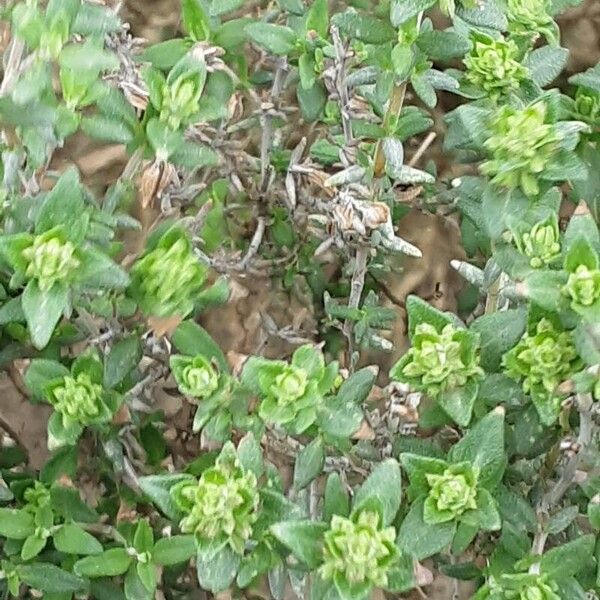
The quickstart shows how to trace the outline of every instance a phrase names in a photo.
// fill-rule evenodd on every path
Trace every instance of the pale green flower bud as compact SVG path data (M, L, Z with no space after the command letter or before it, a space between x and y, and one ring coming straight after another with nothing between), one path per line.
M93 383L88 373L81 373L74 377L69 375L49 386L47 390L47 399L57 412L61 413L65 422L74 422L84 425L98 424L110 421L113 415L103 401L103 389L101 385Z
M426 501L424 518L426 522L440 523L455 519L467 511L477 508L476 500L477 490L477 474L475 470L467 465L458 464L449 466L442 474L426 474L426 478L430 488Z
M163 235L158 245L135 263L131 271L132 284L130 289L134 298L144 313L160 317L178 315L185 316L193 310L195 297L204 283L206 270L194 255L191 243L183 230L175 228Z
M600 118L600 94L595 91L580 87L575 94L575 112L577 118L591 125L597 125Z
M517 380L523 380L523 392L543 396L552 397L558 385L578 371L581 363L570 332L557 330L548 319L541 319L536 328L535 333L525 333L517 345L511 350L505 354L502 360L507 375Z
M182 393L195 398L206 398L212 395L217 389L219 385L219 375L209 360L202 356L191 357L178 355L173 355L170 359L170 365L179 389Z
M24 501L27 503L28 507L34 510L45 506L49 504L51 498L49 489L44 485L38 481L36 481L33 486L26 489L23 495Z
M463 61L467 69L466 74L466 80L476 87L484 91L490 96L495 97L518 88L521 81L527 77L528 71L518 59L519 50L512 40L497 39L481 34L473 34L473 48Z
M552 125L545 123L546 107L544 103L539 102L522 109L516 109L510 106L504 106L498 112L492 124L492 134L484 144L492 158L481 165L481 172L492 177L492 181L498 185L511 189L521 188L527 196L536 196L539 191L537 177L549 163L557 149L558 136Z
M506 5L507 5L508 31L512 34L517 35L532 36L536 37L538 34L542 34L550 41L556 41L557 32L557 28L550 14L551 4L550 0L507 0Z
M252 524L256 521L259 502L259 497L256 477L252 472L246 471L240 465L233 447L230 443L225 446L214 467L204 471L199 481L185 481L171 488L170 494L176 504L185 515L179 524L182 532L195 534L199 541L228 544L237 553L242 554L247 540L252 536Z
M63 47L69 38L69 23L65 15L60 14L49 24L45 25L41 32L39 49L40 57L45 60L53 60L57 59Z
M600 269L590 269L584 265L579 265L574 272L570 274L566 285L564 286L563 291L567 296L571 298L573 307L579 306L586 307L590 307L600 300Z
M199 108L199 101L202 91L202 89L195 76L182 76L177 79L171 85L167 84L163 87L163 98L160 116L160 120L166 122L170 128L176 129L191 116L198 112Z
M307 384L307 376L306 372L292 365L287 365L280 374L275 377L275 380L270 389L273 396L276 397L279 404L286 405L290 404L302 396L305 392Z
M398 551L395 545L396 532L394 527L381 528L379 515L375 512L363 511L352 519L345 518L338 515L332 517L330 529L324 534L323 563L319 571L324 580L333 580L341 576L350 586L360 584L370 583L374 586L383 587L387 585L389 569L398 556Z
M408 353L409 360L399 372L395 370L394 377L424 391L431 397L436 397L439 393L465 385L469 379L483 377L483 371L479 365L479 357L477 353L477 346L474 340L467 330L459 329L450 324L446 325L440 333L434 326L427 323L420 323L416 328L412 340L412 346Z
M297 427L300 433L313 423L316 418L316 405L320 398L316 381L308 381L307 372L293 365L281 365L278 375L264 376L260 386L264 395L259 408L259 416L266 422L293 428Z
M541 268L553 262L561 253L560 236L557 217L553 216L552 218L546 220L535 224L530 231L515 236L516 244L519 252L530 259L530 265L534 268Z
M37 280L40 289L44 291L48 290L57 282L67 282L79 266L80 262L76 255L76 247L70 242L65 240L63 236L56 230L51 230L35 237L31 246L22 251L22 257L28 262L25 273L27 278Z

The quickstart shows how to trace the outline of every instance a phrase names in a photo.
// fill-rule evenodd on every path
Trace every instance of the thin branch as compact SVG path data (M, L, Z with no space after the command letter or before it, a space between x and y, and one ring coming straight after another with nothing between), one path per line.
M416 165L432 143L434 142L437 136L437 133L432 131L427 135L407 165L414 168Z
M257 227L247 251L245 255L240 261L239 266L242 270L246 268L251 260L256 254L263 239L266 227L266 219L263 217L259 217L257 221Z
M554 507L558 505L573 483L577 472L582 463L587 450L593 440L594 428L591 411L593 404L591 394L578 394L576 400L580 418L579 432L577 440L577 451L569 460L565 466L559 478L551 488L540 499L537 510L539 525L532 544L532 555L542 555L548 535L543 524L546 517ZM535 563L530 568L529 573L539 573L539 563Z
M353 144L352 130L350 116L348 109L349 101L349 95L346 80L346 60L347 50L343 43L336 26L332 26L331 31L336 57L336 69L335 86L339 102L343 129L346 146L351 147Z
M368 248L365 246L359 246L356 252L354 270L351 282L350 299L349 297L348 308L357 308L359 307L367 271ZM351 366L353 351L353 323L350 319L346 319L343 328L344 333L348 341L349 349L349 363Z

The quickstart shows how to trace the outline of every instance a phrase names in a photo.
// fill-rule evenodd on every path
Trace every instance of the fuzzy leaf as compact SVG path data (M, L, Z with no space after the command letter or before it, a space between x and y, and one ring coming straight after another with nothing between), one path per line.
M296 461L294 468L293 485L296 490L300 490L307 486L309 483L319 475L323 467L325 458L325 451L323 439L320 436L311 442L299 452Z
M371 498L376 498L381 504L383 511L382 517L384 526L389 525L393 520L400 506L401 494L401 477L399 463L394 459L388 459L375 467L369 476L355 493L353 504L353 510L359 510L362 504L366 502Z

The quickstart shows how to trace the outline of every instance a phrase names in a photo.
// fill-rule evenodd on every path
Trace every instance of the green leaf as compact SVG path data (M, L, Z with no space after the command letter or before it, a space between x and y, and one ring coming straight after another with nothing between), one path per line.
M236 581L236 585L241 588L247 588L258 576L267 572L273 563L273 554L270 548L265 544L260 544L242 558Z
M207 146L190 141L184 140L170 156L170 161L175 165L184 167L191 170L198 169L205 167L213 167L217 165L219 160L217 153Z
M481 366L488 372L496 372L500 370L503 355L517 344L525 330L527 322L527 312L525 308L520 308L497 312L479 317L470 326L470 331L479 333L481 348Z
M37 562L32 564L23 564L17 566L17 573L20 579L26 584L32 588L48 593L71 593L85 590L86 582L82 579L52 564L41 562Z
M501 527L501 521L496 502L493 497L487 489L482 488L478 490L477 497L477 509L475 512L478 523L481 528L487 531L498 531Z
M456 388L441 392L437 399L439 405L447 415L451 417L455 422L463 427L468 426L471 420L474 406L478 393L479 385L477 381L470 379L465 385Z
M56 548L60 551L69 554L89 555L101 553L103 549L101 544L96 538L74 523L67 523L60 527L53 537L53 541Z
M92 139L108 143L127 144L133 140L134 135L124 123L119 120L98 115L87 117L83 117L81 121L81 130Z
M402 553L390 568L387 574L388 581L385 589L397 594L406 592L414 588L416 584L415 577L416 566L413 557L406 553Z
M457 528L452 544L451 550L453 555L459 555L463 553L473 541L480 529L479 525L472 525L465 522L459 522Z
M211 337L201 326L190 320L180 324L173 334L172 341L176 349L181 353L190 356L201 355L210 360L214 359L222 372L228 373L229 369L226 358L218 345Z
M72 225L76 229L85 207L83 197L82 189L78 173L75 168L69 168L62 174L44 200L36 219L36 233L41 233L58 226L64 227L68 235L70 233L69 229Z
M596 323L580 321L572 334L574 343L579 354L588 365L591 366L600 363L600 323Z
M579 507L574 505L572 506L567 506L553 514L550 518L545 528L546 532L552 535L555 535L565 530L577 517L579 513Z
M333 472L328 476L324 493L323 510L323 520L329 522L332 516L337 514L346 517L350 514L350 504L347 490L343 482L339 473Z
M108 33L118 30L122 25L120 20L115 12L107 7L84 2L79 4L79 9L71 27L70 33L85 36L95 35L96 36L102 36Z
M398 43L392 48L391 56L392 64L396 75L397 81L404 81L409 78L410 75L414 66L415 56L412 46L408 46ZM389 170L394 173L398 171L400 167L392 168Z
M133 563L130 566L125 575L123 588L126 600L153 600L155 596L154 590L150 591L146 588L138 573L138 569L141 563ZM151 568L155 567L151 564L145 564Z
M564 272L543 270L537 270L525 279L523 289L525 296L542 308L549 311L558 312L567 305L566 299L561 292L562 288L567 280L567 276Z
M237 456L243 468L255 474L257 478L261 477L264 471L264 466L262 457L262 453L260 445L257 441L252 432L248 432L239 442L237 450Z
M249 17L241 17L243 18L229 20L221 25L214 33L213 39L215 44L229 51L238 47L247 41L247 35L245 29L245 27L254 21Z
M22 309L21 296L12 298L5 303L0 308L0 325L4 325L13 322L25 322L25 317Z
M156 117L149 120L146 126L146 134L149 142L155 153L165 157L169 157L177 151L183 142L183 134L179 131L174 131Z
M99 516L97 512L91 508L81 499L79 490L74 488L63 486L59 484L55 484L50 488L51 505L54 511L65 519L71 519L78 522L89 523L93 523L99 521ZM70 448L67 452L71 453L73 452ZM65 469L64 473L69 475ZM44 483L51 483L48 480Z
M409 326L409 335L413 335L417 325L423 323L428 323L440 330L447 324L456 324L454 316L448 313L444 313L435 308L425 301L414 295L409 295L406 301L406 305L408 314Z
M76 562L73 568L76 574L85 577L95 578L100 577L112 577L124 574L129 567L133 559L128 553L125 548L112 548L101 553L86 557Z
M184 38L177 38L161 42L148 47L141 53L140 60L151 63L156 68L165 71L169 70L190 50L190 41Z
M182 15L183 27L186 33L196 41L203 41L209 39L210 35L210 20L204 9L200 0L182 0Z
M318 82L310 88L306 89L301 86L297 86L297 97L304 119L309 122L314 122L320 117L327 102L327 93L322 83Z
M44 386L50 381L54 379L59 379L69 375L69 370L63 365L57 361L45 359L33 359L24 376L24 381L28 389L37 400L45 398L44 390Z
M408 490L408 496L410 500L421 496L429 491L429 486L426 476L428 474L442 474L448 466L447 462L441 459L430 456L423 456L409 452L403 452L400 456L400 461L409 478L410 484Z
M419 560L434 555L450 544L456 530L456 525L454 521L432 525L425 523L423 519L424 505L424 500L420 499L414 502L410 510L400 526L397 542L401 550Z
M137 526L135 530L133 541L133 546L138 553L150 552L154 546L154 534L152 529L146 519L141 519L137 522Z
M397 34L395 29L386 21L367 15L358 13L355 9L349 8L345 12L335 14L332 19L333 24L337 26L340 32L345 36L359 40L369 44L382 44L397 39ZM435 0L431 0L432 5Z
M473 26L487 28L498 31L506 31L508 27L508 22L503 10L498 5L495 0L480 0L475 8L464 8L461 3L457 3L457 7L456 14L460 19Z
M26 318L33 345L38 349L44 348L48 343L56 326L68 304L68 287L61 283L56 283L48 290L41 291L36 280L30 280L23 293L22 300L23 311Z
M355 493L353 504L353 510L360 510L361 504L366 502L371 498L377 498L381 504L383 511L382 519L384 527L388 525L393 521L400 506L401 496L401 477L399 463L394 459L387 459L375 467L369 476Z
M569 78L568 82L573 85L582 86L600 93L600 63L599 63L583 72L574 75Z
M84 427L74 420L65 421L60 413L55 411L50 417L47 424L48 440L48 447L52 449L65 445L75 445L81 435Z
M46 463L42 468L40 472L40 481L46 485L54 483L61 475L65 475L74 480L77 467L77 453L74 447L63 447L54 452Z
M390 5L390 21L395 28L404 23L408 20L416 16L421 12L426 10L433 6L436 2L436 0L391 0Z
M196 554L196 543L193 535L174 535L176 536L162 538L157 541L152 552L153 562L163 566L170 566L186 562Z
M136 572L145 590L150 593L150 599L154 594L157 582L156 579L156 566L151 562L143 563L139 561L136 565Z
M290 549L294 556L312 569L316 568L322 563L322 537L328 527L325 523L306 520L296 520L277 523L271 526L271 532L277 540Z
M587 515L591 526L596 530L600 529L600 503L594 502L595 501L590 501L587 508Z
M62 68L66 68L76 72L115 70L119 65L119 61L116 54L106 50L94 40L90 39L83 44L70 44L64 47L59 57L59 63Z
M300 490L308 485L314 479L319 475L323 467L325 458L325 451L323 439L321 437L317 437L298 453L294 468L293 485L296 490Z
M375 370L369 367L365 367L357 371L342 383L337 393L337 399L341 402L357 405L362 405L366 401L375 381L377 374Z
M550 84L562 71L566 65L569 55L569 51L565 48L550 46L544 46L534 50L525 58L523 65L529 69L531 79L538 85L543 87Z
M584 535L572 541L547 551L542 557L540 563L541 571L552 578L565 578L577 574L585 567L587 562L591 559L595 543L595 536L591 534Z
M37 536L35 533L26 538L21 549L21 559L24 561L28 561L39 555L42 550L43 550L47 543L47 539L42 537Z
M0 508L0 536L12 539L25 539L34 532L35 528L34 519L32 514L24 510L5 508Z
M113 388L120 384L123 380L133 369L137 367L141 358L142 354L139 337L136 335L131 335L115 343L111 348L104 361L104 386L107 388Z
M416 43L420 50L426 54L430 60L446 60L463 56L471 49L471 42L464 37L456 33L448 31L443 31L432 30L422 32L417 39Z
M255 22L246 26L245 30L251 40L263 48L272 53L278 55L288 55L294 50L297 40L296 33L288 27L262 22Z
M241 556L237 554L227 545L218 552L208 557L204 557L199 553L196 560L197 576L201 587L215 594L228 588L234 580L241 561Z
M170 519L175 520L180 516L180 512L171 497L170 490L172 486L183 481L194 479L191 475L181 474L167 474L165 475L158 475L142 477L139 480L140 487L146 496Z
M228 12L235 10L239 8L244 5L244 0L212 0L210 7L210 16L219 16Z
M317 32L322 39L327 39L328 33L329 18L328 13L328 0L314 0L312 5L308 13L306 23L306 30L309 31L313 30Z
M479 484L488 489L493 489L498 484L502 477L506 462L504 447L504 408L498 407L489 413L473 426L460 441L451 448L448 457L451 462L468 462L480 470Z

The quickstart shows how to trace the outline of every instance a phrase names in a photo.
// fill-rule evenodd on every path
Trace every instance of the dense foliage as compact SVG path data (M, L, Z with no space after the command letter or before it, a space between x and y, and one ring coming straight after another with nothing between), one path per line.
M31 468L23 441L7 429L0 450L0 596L88 599L198 598L198 591L261 597L364 600L377 589L395 597L429 585L440 574L470 583L475 599L578 600L600 597L600 419L596 408L600 395L600 65L567 78L562 75L569 56L554 18L579 0L181 0L181 34L151 46L134 39L116 10L96 0L7 0L0 9L0 46L3 56L0 90L0 363L27 401L48 409L48 461L39 471ZM466 281L459 314L444 312L414 294L405 300L410 347L388 373L377 373L381 357L399 342L387 335L397 312L382 304L381 277L398 269L403 255L421 257L421 249L396 235L406 209L411 205L459 224L468 261L445 257ZM288 341L289 354L270 356L258 339L254 356L225 351L202 326L218 306L241 301L235 287L248 278L261 279L286 293L302 288L317 325L311 333L257 312L271 334ZM129 160L120 176L92 190L69 156L70 141L81 139L122 146ZM192 410L183 424L157 404L157 386ZM427 162L433 128L444 144ZM448 161L460 165L461 177L449 177Z

